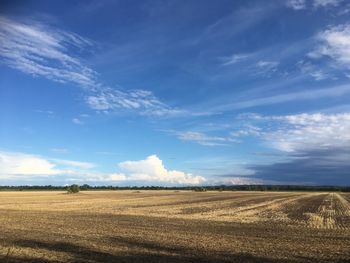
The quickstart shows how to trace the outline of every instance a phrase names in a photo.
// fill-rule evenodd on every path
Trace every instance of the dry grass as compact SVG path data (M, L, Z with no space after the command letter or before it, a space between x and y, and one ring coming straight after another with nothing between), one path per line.
M346 194L331 193L223 192L156 191L89 191L70 196L62 192L0 192L0 262L350 262L350 196Z

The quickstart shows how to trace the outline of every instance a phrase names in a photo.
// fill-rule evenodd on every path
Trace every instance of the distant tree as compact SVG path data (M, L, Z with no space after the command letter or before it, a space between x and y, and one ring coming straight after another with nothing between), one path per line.
M69 193L73 193L71 194L77 193L81 190L80 189L79 185L75 184L74 184L70 186L68 186L67 191Z
M197 192L205 192L208 190L206 188L202 187L198 187L194 188L194 191Z
M88 184L84 184L80 186L80 190L87 190L91 188Z

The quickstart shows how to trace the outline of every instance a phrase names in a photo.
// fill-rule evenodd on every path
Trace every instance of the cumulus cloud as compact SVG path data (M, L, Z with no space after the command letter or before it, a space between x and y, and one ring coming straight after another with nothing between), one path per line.
M120 162L118 166L121 172L104 173L95 170L96 165L89 162L85 162L61 159L48 158L31 154L15 152L8 152L0 151L0 182L9 181L20 183L24 182L29 184L53 182L62 185L66 183L91 183L95 184L118 183L122 183L125 185L144 184L153 185L195 185L204 183L206 180L204 177L175 170L167 170L164 166L162 160L155 155L151 155L144 160ZM49 178L49 181L42 181L46 178Z
M191 185L201 184L205 182L205 178L200 176L196 176L191 174L179 171L173 170L167 170L164 166L162 160L155 155L151 155L144 160L134 161L127 161L119 163L119 167L126 175L126 179L132 181L139 181L149 183L153 183L160 184L158 183L168 184Z
M20 153L0 152L0 174L1 178L7 178L15 176L25 176L29 175L42 176L57 175L61 172L54 163L40 157L32 155Z
M81 56L85 50L93 48L94 44L93 42L74 33L61 30L37 21L21 22L0 16L0 54L1 62L10 67L30 75L44 77L51 80L62 83L71 83L83 88L85 94L87 105L92 109L99 111L125 111L136 112L142 115L164 116L177 114L180 112L160 101L152 92L145 90L131 90L123 91L104 84L98 79L98 73L85 64ZM81 120L75 117L72 121L77 124L82 124Z
M0 180L9 179L14 179L19 178L29 180L35 180L42 177L49 177L51 178L63 176L77 176L86 174L91 175L90 169L96 167L93 163L59 159L47 158L41 156L30 154L18 152L10 152L0 151Z

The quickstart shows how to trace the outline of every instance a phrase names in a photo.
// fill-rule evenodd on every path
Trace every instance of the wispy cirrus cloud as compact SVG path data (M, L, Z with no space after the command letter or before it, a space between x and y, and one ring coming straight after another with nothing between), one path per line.
M145 90L136 90L124 91L107 88L100 92L87 97L86 99L87 103L91 108L100 111L119 110L135 110L139 111L143 115L150 115L161 116L176 115L182 113L183 111L169 107L169 106L159 100L152 92Z
M343 0L298 0L287 0L286 2L286 6L295 10L303 10L309 8L313 8L315 9L323 7L323 8L330 7L335 7L339 5Z
M61 159L48 159L53 162L57 165L72 167L83 169L90 169L95 167L96 165L92 163L88 162L84 162L76 161Z
M250 74L255 75L259 75L268 76L275 72L277 72L280 62L279 61L264 59L262 57L266 51L259 51L254 53L238 54L234 54L230 56L226 57L220 59L222 62L221 66L225 66L225 67L237 65L237 63L240 67L242 65L239 65L244 63L246 68L249 72Z
M98 77L98 73L89 67L79 55L82 55L87 49L94 48L94 42L71 32L60 30L51 26L36 21L20 22L4 17L0 17L0 55L3 63L10 67L30 75L44 77L51 80L62 83L71 83L83 88L86 95L86 101L88 106L92 109L99 111L120 111L121 109L125 111L136 112L142 115L157 116L173 115L178 113L179 111L165 104L151 92L146 90L123 90L109 87L101 82ZM72 122L79 124L76 117Z
M314 113L316 114L305 114L281 116L267 117L268 119L287 125L283 127L279 127L276 131L267 132L264 136L267 141L270 141L273 147L279 150L288 152L309 151L317 149L340 148L345 147L350 149L350 113L330 114Z
M225 146L235 144L240 142L235 138L230 136L225 137L221 136L211 136L201 132L187 131L171 131L170 133L175 135L179 139L185 141L189 141L197 143L204 146Z
M235 64L246 60L253 55L249 54L233 54L233 55L228 57L222 58L223 61L222 66L226 66Z
M276 104L288 102L297 101L313 100L318 99L329 97L339 97L350 93L350 85L340 85L330 88L316 89L303 91L299 91L290 93L286 93L270 96L253 98L248 100L242 100L214 107L210 110L215 111L229 111L233 110L249 108L258 106L262 106Z
M301 73L308 75L314 79L314 80L318 81L326 79L330 77L330 74L319 68L310 62L301 60L297 63L297 67L300 69Z
M267 68L268 70L275 69L279 64L279 62L275 61L267 61L261 60L259 61L258 61L256 65L258 66L256 67L263 68Z
M270 76L274 73L277 72L280 62L276 61L266 60L259 60L255 65L255 69L254 71L256 75Z
M80 58L71 54L73 50L77 52L93 45L91 41L73 33L52 28L36 21L24 22L18 22L4 17L0 17L0 55L3 59L3 63L13 68L34 76L41 76L62 83L70 82L83 87L92 87L96 86L96 73L88 67L84 65Z
M306 8L306 1L304 0L287 0L286 2L286 6L295 10L301 10Z
M285 152L290 152L311 151L317 149L326 149L329 147L333 148L350 147L350 113L338 113L334 114L316 113L301 113L303 114L274 116L264 116L256 114L249 114L242 117L248 120L253 120L254 124L246 125L239 131L234 133L237 137L246 136L254 136L263 139L269 147Z
M342 1L343 3L343 0L314 0L313 2L313 6L317 8L320 7L334 6L338 6Z
M231 131L227 137L234 138L244 144L247 138L257 140L260 147L266 148L270 152L267 156L262 155L254 161L242 161L225 170L233 170L235 174L219 175L219 179L210 182L221 182L227 184L238 184L242 183L257 184L346 184L350 182L348 178L350 151L350 112L344 113L307 113L287 115L273 115L267 116L256 114L244 114L239 116L237 121L242 123L238 129ZM219 167L225 167L230 161L229 159L222 162L216 160L206 161L207 167L211 167L210 173L220 171Z

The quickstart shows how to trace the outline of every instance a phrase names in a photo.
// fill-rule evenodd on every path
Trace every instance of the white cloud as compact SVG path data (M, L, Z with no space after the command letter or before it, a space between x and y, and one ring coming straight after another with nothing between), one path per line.
M254 73L257 75L262 75L267 76L267 77L276 72L280 63L277 61L271 61L263 60L259 60L255 65Z
M82 125L85 123L83 121L78 118L73 118L72 121L73 123L78 125Z
M3 63L10 67L31 75L44 77L51 80L62 83L70 82L77 85L82 88L86 94L86 101L89 107L98 111L117 111L121 110L136 112L142 115L164 116L177 114L181 111L172 108L159 100L152 92L144 90L135 90L123 91L119 89L115 89L105 85L98 79L98 74L84 63L78 55L82 53L87 47L92 48L93 44L91 41L71 32L63 31L42 23L35 21L31 21L26 23L16 21L0 16L0 57ZM75 118L72 121L77 124L82 124L81 119Z
M83 183L87 182L102 183L109 183L120 182L133 184L138 183L157 184L190 185L201 184L207 180L203 177L194 175L175 170L167 170L160 159L156 155L148 156L145 160L135 161L127 161L119 163L119 167L123 172L105 173L91 170L97 166L92 163L68 160L48 158L31 154L15 152L8 152L0 151L0 182L3 180L23 180L17 182L41 182L42 178L49 177L52 182L60 182L61 184L69 182Z
M58 82L71 82L86 87L91 87L95 85L95 72L86 66L76 57L69 54L71 49L81 49L92 44L90 41L75 34L54 29L39 23L31 21L31 23L21 23L8 19L4 17L0 17L0 55L3 60L2 62L13 68L17 69L25 73L37 76L42 76Z
M278 61L266 60L256 60L259 55L258 53L251 53L249 54L235 54L231 56L224 58L223 59L223 63L220 65L224 66L228 66L236 64L242 62L249 62L249 66L247 68L252 71L251 73L255 75L267 75L267 76L272 73L277 71L279 63Z
M239 62L243 61L247 59L252 55L249 54L235 54L229 57L225 58L224 59L224 63L221 65L226 66L238 63Z
M306 4L305 0L287 0L286 5L286 6L291 8L295 10L301 10L306 8Z
M252 177L232 176L226 175L228 176L224 176L217 179L213 179L211 182L211 185L258 185L271 183L271 182L260 179L259 179Z
M52 161L57 164L64 166L74 167L82 169L90 169L95 167L95 164L88 162L73 161L69 160L57 159L49 159Z
M164 166L162 161L155 155L151 155L144 160L134 161L127 161L119 163L119 168L125 172L127 180L134 181L140 181L154 183L158 183L179 184L183 185L194 184L201 184L205 182L205 178L186 173L180 171L172 170L167 170Z
M157 116L172 115L180 114L181 111L172 108L168 106L159 100L152 92L145 90L138 90L124 91L106 88L104 90L97 94L87 97L87 102L89 106L93 109L101 111L118 110L137 110L143 115L153 115Z
M128 178L124 175L126 174L118 173L114 173L110 174L107 178L107 180L116 181L124 181Z
M334 6L338 6L343 0L314 0L313 5L313 6L317 8L320 7Z
M272 142L273 147L283 151L294 152L304 150L316 150L331 148L342 148L346 147L350 148L350 113L336 114L306 114L292 115L281 117L276 117L274 118L289 125L284 128L280 128L276 131L266 134L267 139Z
M303 114L280 116L260 116L255 119L259 122L267 122L270 124L266 127L261 127L260 132L258 136L264 140L270 146L281 151L288 152L297 152L319 150L323 150L333 148L346 149L350 149L350 113L329 114L317 113L311 114L305 113Z
M10 178L14 176L19 176L23 175L25 176L29 175L42 176L57 175L61 172L54 163L47 160L41 157L36 156L27 154L19 153L4 152L0 152L0 179L6 178Z
M247 125L243 125L245 126L241 129L237 131L231 132L231 135L235 137L250 136L260 136L262 131L262 129L258 127L248 124Z
M238 101L228 104L224 104L216 107L211 110L214 111L226 111L253 107L267 105L275 104L294 101L298 101L311 100L323 98L339 97L350 93L350 85L339 85L341 86L336 86L332 88L315 89L311 90L301 91L290 93L281 94L272 96L264 97L259 97L254 99L243 101Z
M59 176L59 177L67 175L72 176L72 175L77 176L86 177L93 174L89 170L95 166L94 164L86 162L82 162L67 160L47 158L40 156L31 154L16 152L8 152L0 151L0 180L9 179L16 179L20 178L29 180L30 179L34 179L38 177L54 177Z
M314 65L312 63L303 61L299 61L297 64L301 72L312 77L313 78L317 81L323 80L328 78L330 77L329 74L318 68Z
M328 29L318 34L317 39L320 43L316 49L308 54L311 58L317 59L323 57L328 57L334 61L340 66L347 67L345 68L350 69L350 24L345 24L343 25L339 25Z
M186 132L172 132L181 140L188 141L192 141L205 146L222 146L234 143L239 143L236 139L229 137L210 136L200 132L184 131Z
M316 9L322 7L322 8L333 7L339 6L340 3L344 1L342 0L313 0L309 1L303 0L287 0L286 2L286 6L295 10L302 10L307 9L307 3L311 3L309 4Z
M279 62L275 61L269 61L262 60L258 61L256 65L258 66L256 67L263 68L272 69L276 68L279 64Z

